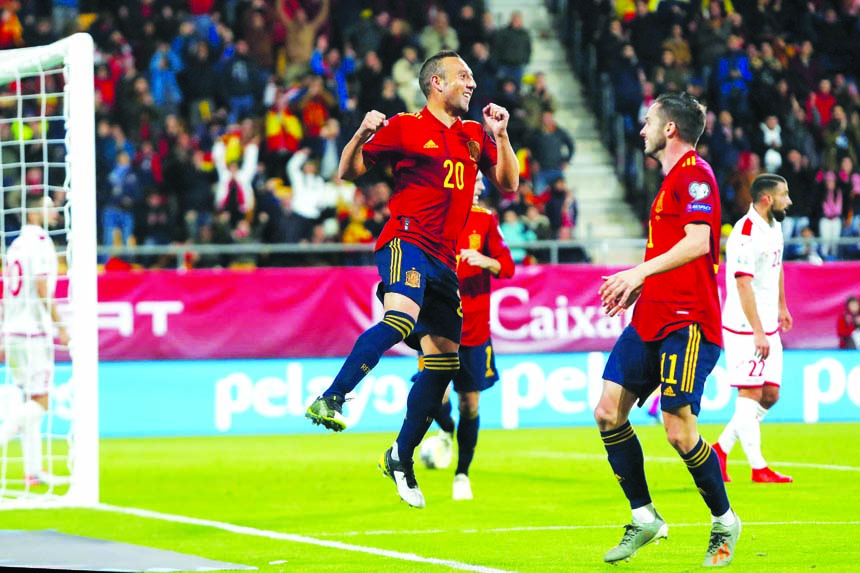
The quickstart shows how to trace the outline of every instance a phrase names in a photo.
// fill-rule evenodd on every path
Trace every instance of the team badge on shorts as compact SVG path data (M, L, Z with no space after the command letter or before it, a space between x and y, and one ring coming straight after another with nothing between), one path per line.
M405 272L405 282L406 286L417 288L421 287L420 286L420 279L421 275L416 269L412 269Z
M476 141L471 140L467 142L467 146L469 154L471 160L477 163L480 157L480 144Z

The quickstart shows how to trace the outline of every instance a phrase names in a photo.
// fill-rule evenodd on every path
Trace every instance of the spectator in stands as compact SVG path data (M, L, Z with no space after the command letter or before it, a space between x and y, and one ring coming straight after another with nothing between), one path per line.
M378 55L375 51L369 51L365 55L361 65L354 75L358 83L358 109L362 113L375 109L381 93L385 77L383 73L382 63Z
M615 109L624 119L626 132L636 132L634 121L638 115L642 102L642 85L646 80L644 68L640 64L632 44L625 44L613 68L612 79L615 97Z
M524 79L525 87L522 97L523 105L526 115L526 121L528 130L533 133L541 128L542 117L545 112L554 113L557 111L557 105L554 97L550 91L547 84L546 75L544 72L536 72L533 76L528 76Z
M531 204L526 207L526 212L520 219L535 236L536 240L547 240L554 239L555 237L548 217L542 213L537 205Z
M356 68L355 53L349 45L342 56L340 50L329 45L328 36L321 35L317 38L316 47L310 60L310 68L313 73L324 77L325 89L336 96L340 109L344 111L348 109L350 93L349 83L352 78Z
M841 235L843 224L842 214L843 210L843 194L837 183L836 173L830 169L822 173L818 188L818 211L821 215L818 223L819 235L822 240L821 250L824 260L833 260L837 255L836 242Z
M795 233L799 234L799 230L810 225L815 190L814 185L814 173L808 166L808 159L801 155L797 149L791 148L786 155L786 159L776 173L785 178L792 200L792 205L782 223L783 238L787 240L794 237Z
M485 106L493 101L497 88L497 81L500 71L497 61L492 55L487 45L481 42L475 42L471 48L471 52L465 56L465 60L470 67L477 87L473 91L467 116L474 121L482 122L482 110Z
M419 43L425 55L431 55L443 50L450 50L457 51L459 48L459 41L456 31L449 24L449 19L448 14L442 9L436 11L431 23L422 29L419 38Z
M840 315L837 322L837 334L839 338L839 349L860 349L860 301L856 296L851 296L846 300L844 310Z
M300 115L304 129L305 137L317 138L322 128L331 116L333 111L337 108L337 102L334 96L325 88L322 76L313 75L305 79L306 87L303 94L297 100L296 107Z
M735 191L734 202L734 209L733 214L736 220L748 212L752 202L750 190L753 182L755 178L765 172L762 166L762 159L757 153L751 152L743 152L740 156L737 169L729 178L729 183Z
M749 85L753 78L748 55L743 49L744 43L742 36L734 34L728 38L728 52L717 61L716 80L718 86L717 97L718 108L730 111L735 118L744 122L748 117L749 111Z
M807 114L807 119L814 133L820 137L831 120L833 108L837 102L831 91L832 85L831 80L825 77L819 80L817 90L812 91L806 101L805 106Z
M635 16L628 22L627 27L629 31L629 40L639 58L645 67L646 73L650 73L651 67L659 63L662 46L662 42L665 37L662 26L656 13L650 11L648 0L635 0Z
M215 218L219 223L228 225L226 232L230 235L239 228L239 223L252 217L254 206L254 195L252 181L256 171L259 149L257 141L253 140L248 141L241 147L241 157L227 157L228 147L224 138L219 138L213 145L212 156L218 175L218 180L215 192Z
M273 36L273 26L275 19L275 15L265 0L252 0L251 5L245 9L241 26L242 36L248 44L249 58L266 71L272 71L275 67L275 52Z
M688 71L692 63L692 53L688 42L684 36L684 30L681 24L672 24L670 31L670 36L663 42L662 46L664 50L668 49L672 52L675 64L685 71Z
M123 149L116 154L116 164L109 176L110 194L102 211L103 244L108 246L113 245L122 246L135 244L134 233L134 213L143 194L138 178L133 168L131 157L127 151Z
M405 102L398 96L395 81L389 77L383 79L381 94L377 98L375 104L372 109L379 111L387 117L391 117L400 113L407 111Z
M514 209L506 209L503 213L500 228L504 237L509 245L521 245L536 240L536 236L520 219L517 213ZM520 264L526 261L529 252L522 246L511 247L511 256L515 263Z
M182 72L183 65L178 55L171 50L168 42L160 42L149 64L149 78L154 104L159 107L163 115L174 114L178 113L183 100L183 95L178 82L177 75Z
M406 47L415 47L409 23L402 19L396 18L391 21L391 24L382 37L378 47L375 51L379 54L382 64L384 75L391 76L393 71L393 67L397 60L401 58Z
M848 202L846 225L843 235L851 237L860 237L860 173L856 170L850 174L850 186L847 195ZM854 249L856 254L857 247L855 244Z
M549 185L559 177L564 177L564 172L573 158L575 151L575 144L573 139L567 131L558 125L554 115L550 110L542 114L540 130L530 138L528 146L531 151L534 187L537 194L544 194L548 189Z
M364 10L360 18L350 26L345 44L350 46L354 50L357 59L363 60L368 52L379 52L384 37L390 33L390 14L385 11L379 11L375 14L370 10Z
M805 102L815 87L824 76L824 71L822 66L814 52L812 40L806 39L801 42L799 50L790 61L787 76L792 93L797 97L798 101Z
M472 46L478 42L486 43L488 39L481 25L473 4L466 2L461 5L459 13L453 18L452 25L456 32L460 46L459 53L468 54L472 53Z
M232 57L226 61L222 70L220 79L224 97L228 104L229 113L228 122L234 123L245 117L249 117L258 113L261 101L264 82L264 71L250 58L247 41L239 40L235 44L236 50Z
M418 75L422 63L418 58L418 52L416 47L412 46L406 46L403 50L402 57L395 62L392 69L392 76L397 85L398 94L404 101L409 112L416 112L423 108L426 100L421 92L418 80ZM470 63L474 74L475 70L474 65ZM473 98L476 96L473 92Z
M292 190L292 212L299 217L297 222L301 227L300 237L307 240L311 239L312 230L315 225L321 222L329 209L333 210L336 203L336 198L319 173L319 159L311 156L311 148L303 147L294 154L287 163L287 173Z
M277 0L277 6L275 11L285 30L286 61L287 67L286 76L289 80L297 74L305 73L309 64L318 32L328 18L329 14L330 0L321 0L319 11L313 18L309 19L307 12L300 6L293 12L286 9L286 0Z
M680 91L685 89L689 80L689 75L685 68L677 62L673 51L668 49L664 49L661 54L661 59L658 65L653 67L651 79L655 86L656 92L661 93L668 91Z
M828 4L824 9L823 15L815 21L817 36L816 45L819 51L824 72L830 74L844 70L850 55L846 50L849 46L846 22L841 20L833 6Z
M824 127L822 139L822 160L825 165L837 165L844 158L848 158L855 164L857 160L857 150L860 143L860 125L850 123L843 107L835 104L832 109L830 121Z
M782 164L782 159L781 155L783 150L782 128L778 118L775 114L768 114L765 118L763 122L759 123L757 130L753 131L753 135L751 138L751 149L763 159L765 164L766 170L772 173L776 171ZM769 158L774 156L779 160L777 162Z
M7 1L0 4L0 49L20 48L24 46L23 33L23 28L17 14L17 10L20 5L16 2Z
M532 47L529 32L524 26L523 15L519 10L515 10L511 13L509 25L495 33L492 46L492 55L500 65L500 74L513 80L518 89L520 88L525 67L530 63Z
M562 176L552 182L549 197L544 207L544 212L549 221L551 230L554 238L560 238L560 229L567 227L574 228L577 222L577 216L578 212L576 200L573 192L567 185L566 181Z

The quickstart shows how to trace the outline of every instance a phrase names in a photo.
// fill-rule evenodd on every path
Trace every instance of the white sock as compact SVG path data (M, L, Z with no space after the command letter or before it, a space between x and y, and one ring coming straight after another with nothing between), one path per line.
M738 439L738 426L740 413L742 409L741 404L742 397L738 396L733 416L724 428L717 441L723 452L727 455L731 452Z
M400 461L398 447L396 440L393 444L391 454L391 458L396 461Z
M41 427L42 421L45 411L41 405L29 399L24 406L24 411L22 427L22 450L24 461L24 471L25 475L32 476L38 475L42 469L42 442Z
M653 522L656 518L656 513L652 502L646 505L632 510L633 522L641 524L645 524Z
M769 410L767 409L760 405L762 404L757 404L757 421L762 422Z
M736 416L738 416L738 422L736 426L738 438L750 465L754 469L760 469L766 467L766 463L761 452L761 444L760 423L758 417L758 411L761 407L758 402L749 398L738 397L736 404Z
M10 406L8 415L0 426L0 448L5 447L11 439L21 431L21 422L24 412L23 404L15 404L14 406Z
M719 522L723 525L728 526L732 526L736 521L736 517L733 511L730 508L727 512L720 516L712 516L712 523Z

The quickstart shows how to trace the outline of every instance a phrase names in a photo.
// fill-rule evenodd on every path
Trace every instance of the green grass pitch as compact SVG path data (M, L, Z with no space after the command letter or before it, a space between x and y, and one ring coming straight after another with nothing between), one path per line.
M149 439L106 439L101 442L101 501L111 506L159 513L134 515L95 509L0 511L0 529L55 529L62 532L138 544L255 566L264 571L333 572L337 573L479 571L486 572L699 571L709 532L709 515L684 466L664 439L662 426L637 427L646 455L646 469L655 503L670 526L669 539L644 548L628 563L605 565L601 555L619 540L630 512L607 463L596 428L569 428L482 432L471 474L475 500L451 501L452 470L427 470L420 466L416 475L428 501L425 510L412 509L399 500L393 484L376 469L377 459L397 433L316 433L308 435ZM730 458L728 469L734 480L728 487L731 502L745 524L732 569L759 573L799 571L860 571L860 457L857 452L858 424L763 425L764 452L774 468L794 476L796 483L784 485L753 484L739 444ZM703 436L714 442L720 427L702 426Z

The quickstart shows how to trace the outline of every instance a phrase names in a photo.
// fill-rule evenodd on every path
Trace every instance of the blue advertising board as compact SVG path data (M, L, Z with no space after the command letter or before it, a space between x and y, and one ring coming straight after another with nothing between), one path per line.
M109 362L101 364L99 391L100 433L103 437L266 434L323 432L302 417L307 404L327 387L342 364L342 359ZM602 388L601 374L607 353L588 353L497 356L501 380L481 396L481 428L508 428L583 426L593 425L592 411ZM860 421L860 351L786 351L781 400L767 416L773 422L808 422ZM401 425L416 359L386 356L356 389L344 408L351 431L397 431ZM731 387L722 361L716 368L707 385L700 416L701 423L724 423L731 417L736 393ZM647 421L645 409L636 409L630 419L635 424ZM57 396L66 395L59 387Z

